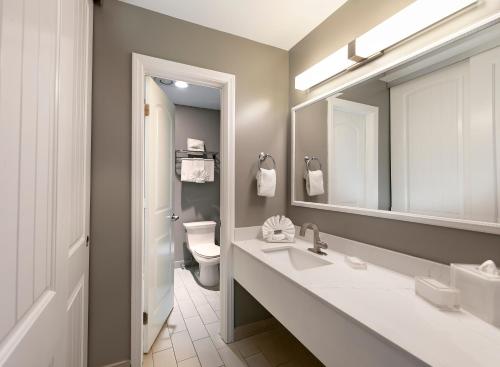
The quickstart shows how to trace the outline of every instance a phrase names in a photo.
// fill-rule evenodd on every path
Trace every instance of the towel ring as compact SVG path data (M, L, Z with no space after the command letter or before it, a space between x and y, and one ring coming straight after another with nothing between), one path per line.
M310 164L313 160L317 161L319 165L319 169L322 170L322 166L320 161L318 157L313 156L309 157L310 156L305 156L304 158L306 165L306 170L310 170L309 166Z
M276 169L276 163L272 155L262 152L261 152L258 157L258 166L259 170L261 167L261 163L265 161L268 157L269 158L272 160L274 169Z

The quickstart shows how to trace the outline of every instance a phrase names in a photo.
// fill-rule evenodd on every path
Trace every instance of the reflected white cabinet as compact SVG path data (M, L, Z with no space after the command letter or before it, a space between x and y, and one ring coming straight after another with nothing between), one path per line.
M494 95L499 83L494 71L499 59L500 49L495 49L456 64L391 88L391 156L392 210L435 216L493 222L498 222L498 176L496 140L498 117L499 101Z

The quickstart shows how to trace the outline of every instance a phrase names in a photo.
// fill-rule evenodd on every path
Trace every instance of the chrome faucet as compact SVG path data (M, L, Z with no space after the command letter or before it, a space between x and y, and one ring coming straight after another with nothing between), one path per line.
M300 236L305 236L305 233L307 229L312 229L314 233L314 237L313 248L308 248L308 250L314 253L321 255L327 255L327 253L321 250L328 248L328 246L325 242L321 241L319 234L319 230L318 226L312 223L304 223L301 227L300 232Z

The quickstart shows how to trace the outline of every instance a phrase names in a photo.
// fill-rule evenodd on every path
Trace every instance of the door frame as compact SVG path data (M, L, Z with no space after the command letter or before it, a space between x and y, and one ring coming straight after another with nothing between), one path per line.
M145 76L151 76L174 80L181 80L198 85L221 88L221 100L220 159L221 164L220 179L221 256L220 269L221 317L221 336L225 342L233 342L234 320L232 271L231 253L234 236L235 188L235 81L234 75L188 65L135 53L132 53L132 127L131 188L131 367L141 367L142 355L142 328L143 286L142 282L143 262L144 215L143 210L144 186L144 106Z

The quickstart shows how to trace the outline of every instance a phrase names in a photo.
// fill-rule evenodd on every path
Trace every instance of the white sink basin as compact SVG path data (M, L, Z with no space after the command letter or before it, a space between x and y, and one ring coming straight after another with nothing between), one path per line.
M261 250L277 265L292 266L296 270L304 270L332 264L332 263L320 257L322 255L316 255L291 246L285 246L279 247L264 249Z

